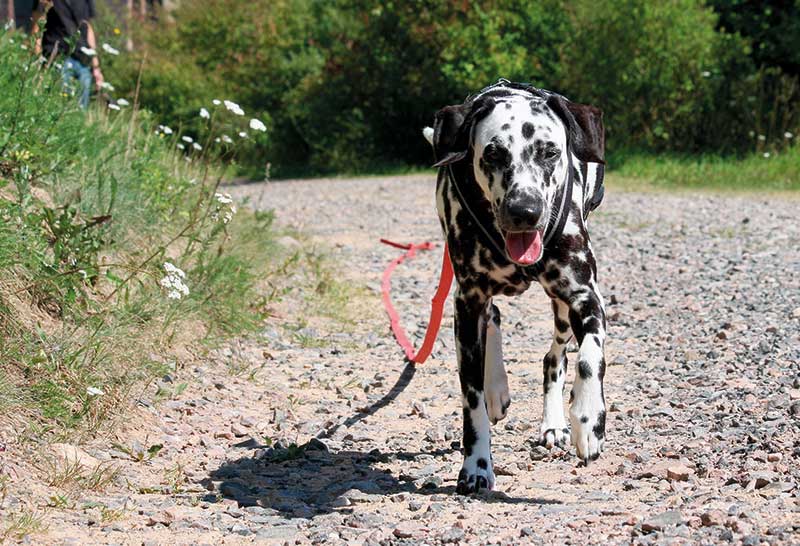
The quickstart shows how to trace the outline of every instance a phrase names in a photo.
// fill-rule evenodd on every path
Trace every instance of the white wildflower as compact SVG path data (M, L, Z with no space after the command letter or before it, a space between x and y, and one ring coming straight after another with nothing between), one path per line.
M703 71L702 73L701 71L701 76L707 78L711 76L711 72L709 71Z
M86 391L87 395L92 396L100 396L105 395L105 392L101 389L96 387L90 386L91 387L87 387Z
M233 140L227 135L223 134L221 138L223 143L229 143L227 144L233 143Z
M81 52L90 57L95 56L97 54L95 49L86 47L82 47L80 48Z
M240 116L244 115L244 112L239 105L233 102L228 100L224 100L223 102L226 108L233 113Z
M182 136L181 139L182 140L187 143L192 143L193 141L193 139L191 137L187 136Z
M233 200L229 193L215 193L215 198L218 204L213 212L212 211L211 217L214 222L222 221L223 224L228 224L232 219L237 210L236 206L233 204Z
M185 148L184 144L180 143L179 142L176 146L177 148L181 150L185 150Z
M200 117L204 119L208 119L210 118L210 114L206 108L201 108L199 113Z
M783 136L784 136L785 139L790 139L794 137L793 133L786 131Z
M118 111L122 109L116 104L110 103L107 108Z
M748 132L748 135L752 138L756 137L755 136L755 132L751 130L751 131Z
M126 99L122 98L121 98L116 101L118 105L124 106L128 106L130 103Z
M244 131L242 131L238 133L239 137L243 138L247 138L248 136L248 134Z
M170 127L163 125L159 125L159 128L164 134L169 135L173 133L173 131Z
M25 44L21 44L20 47L23 50L27 50L28 48L29 47Z
M765 141L766 139L765 135L760 135L759 133L758 138L758 140L761 141Z
M102 49L107 53L116 56L120 54L119 50L116 49L107 43L103 43L102 45Z
M263 122L257 119L254 118L250 120L249 125L252 130L256 130L264 132L266 132L267 128Z
M101 87L106 90L110 91L114 91L115 90L114 86L110 83L106 81L102 83Z
M221 138L220 137L216 137L214 140L215 143L219 143L221 142Z
M179 268L173 264L169 262L164 262L163 267L168 274L173 274L177 275L181 278L185 278L185 273Z
M167 292L168 299L179 299L189 294L188 286L184 283L185 274L181 269L169 262L165 262L163 265L166 275L160 280L160 284Z
M213 99L212 102L215 106L219 106L221 103L222 102L218 99Z
M764 158L769 158L771 154L768 152L764 152L763 155Z
M192 144L192 146L193 148L198 151L202 150L202 146L198 143L196 142Z

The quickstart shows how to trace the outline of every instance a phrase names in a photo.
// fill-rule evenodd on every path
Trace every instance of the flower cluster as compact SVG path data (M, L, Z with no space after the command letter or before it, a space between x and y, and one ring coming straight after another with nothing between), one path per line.
M160 284L167 292L168 299L179 299L189 294L188 286L184 283L185 277L185 273L170 262L165 262L163 265L166 275L160 280Z
M107 53L112 55L117 56L120 54L119 50L118 50L107 43L103 43L102 45L102 49Z
M224 100L223 102L226 108L230 111L236 115L243 116L244 112L239 105L233 102L228 100Z
M233 203L232 197L226 193L216 193L215 198L217 202L215 209L210 216L214 222L222 221L223 224L227 224L232 220L233 216L237 211L236 207Z

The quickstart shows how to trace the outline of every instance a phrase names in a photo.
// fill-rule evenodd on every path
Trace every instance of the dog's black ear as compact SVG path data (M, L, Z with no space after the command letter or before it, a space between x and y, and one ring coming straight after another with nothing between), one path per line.
M446 106L436 113L434 126L433 145L436 156L438 160L433 167L442 167L459 161L467 155L469 143L464 131L464 124L471 108L471 104L463 104L459 105Z
M576 157L583 161L594 162L604 164L605 135L602 117L603 113L600 109L590 105L586 105L572 102L560 95L552 94L547 100L547 104L560 118L566 127L572 150Z
M434 150L437 160L433 167L440 167L452 164L462 160L468 155L471 144L473 130L476 123L491 112L495 105L493 100L482 98L459 105L447 106L438 111L435 116L433 143Z

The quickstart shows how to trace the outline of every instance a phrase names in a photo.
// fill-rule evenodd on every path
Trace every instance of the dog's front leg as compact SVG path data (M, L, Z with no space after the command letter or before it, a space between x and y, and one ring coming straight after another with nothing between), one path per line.
M490 447L490 424L485 401L483 367L485 348L486 325L482 317L489 299L472 291L466 293L459 288L455 297L455 332L460 382L462 394L463 422L463 441L464 461L458 477L457 492L461 494L467 494L493 488L495 479L493 471Z
M554 333L550 349L544 358L543 367L543 388L544 392L543 417L540 432L540 443L549 449L554 446L565 447L569 437L569 431L564 413L563 398L563 392L567 370L566 345L572 335L569 320L569 306L555 297L552 301L552 307L554 315Z
M605 435L606 412L603 385L605 370L604 347L606 323L602 297L593 279L589 284L573 292L568 298L570 326L579 346L575 378L571 396L571 405L569 413L571 428L571 443L575 446L577 456L585 462L597 459L602 451Z

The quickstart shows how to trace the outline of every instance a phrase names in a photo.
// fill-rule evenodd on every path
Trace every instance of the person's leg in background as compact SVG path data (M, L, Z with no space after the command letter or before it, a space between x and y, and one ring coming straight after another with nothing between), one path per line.
M79 65L78 74L78 78L80 85L80 92L79 101L81 108L85 110L89 108L90 93L93 82L93 76L90 68L80 63L75 62Z
M64 87L64 92L73 96L78 95L80 105L83 110L88 109L91 88L93 80L90 68L76 60L68 57L64 62L61 70ZM79 89L76 89L75 80L78 82Z

